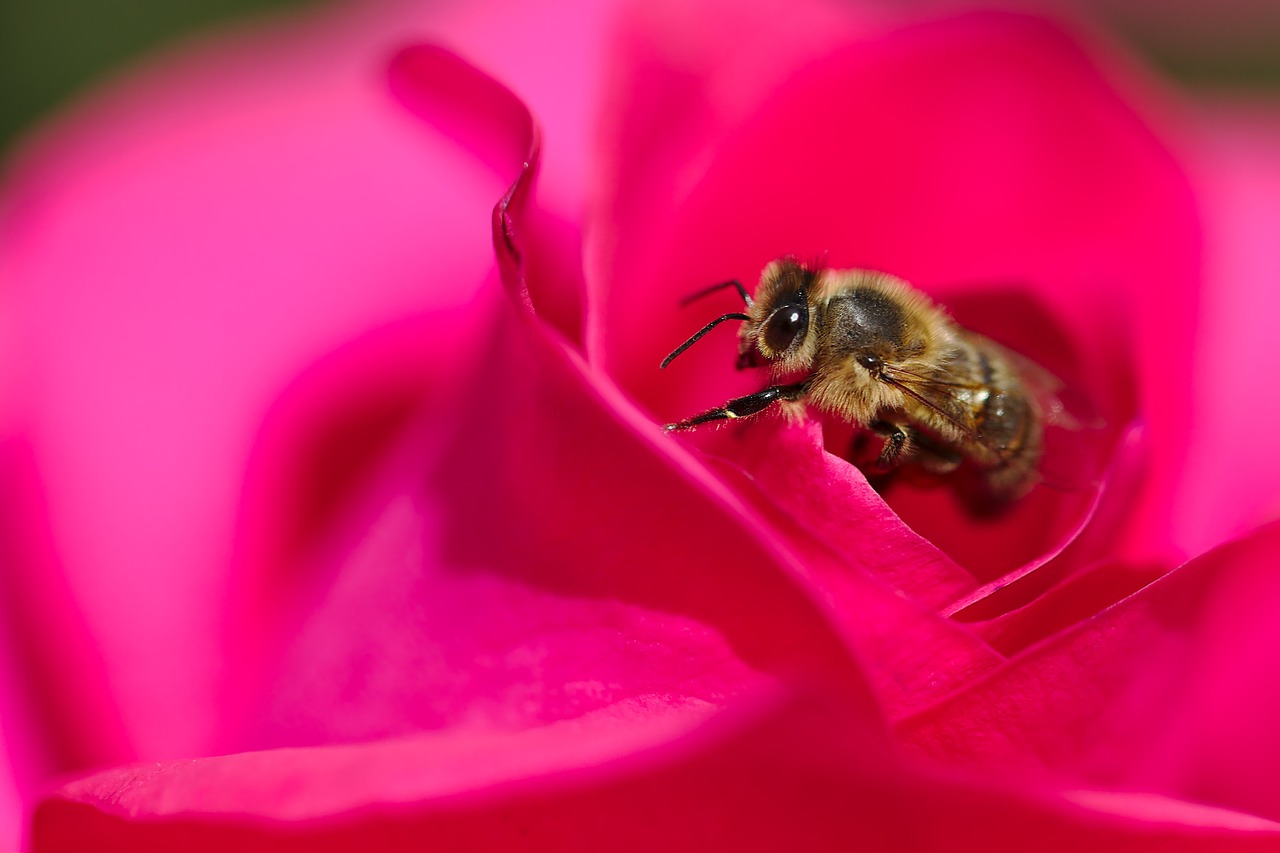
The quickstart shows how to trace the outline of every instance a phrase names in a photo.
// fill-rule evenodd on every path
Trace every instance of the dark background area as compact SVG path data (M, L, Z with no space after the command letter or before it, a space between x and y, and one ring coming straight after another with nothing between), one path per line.
M20 133L98 79L176 37L194 34L211 25L230 22L254 14L304 8L321 0L0 0L0 158ZM1078 5L1101 20L1164 73L1187 85L1280 91L1280 2L1273 0L1078 0ZM881 0L887 4L910 5L912 0Z

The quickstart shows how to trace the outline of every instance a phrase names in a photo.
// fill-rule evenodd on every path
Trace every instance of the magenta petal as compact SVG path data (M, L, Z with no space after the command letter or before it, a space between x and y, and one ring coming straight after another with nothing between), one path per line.
M811 64L768 96L713 155L684 167L698 176L685 194L654 214L642 176L628 182L637 196L618 198L617 207L651 211L616 236L607 300L593 334L610 373L659 420L673 419L759 386L761 377L734 374L731 334L710 337L662 374L655 365L698 323L674 305L700 284L735 276L753 282L764 262L783 253L815 254L834 266L867 266L901 273L950 304L963 305L971 324L1081 384L1086 424L1097 408L1106 427L1086 432L1085 466L1053 453L1046 463L1047 475L1081 473L1084 487L1043 488L1015 512L993 523L973 524L948 493L889 496L910 524L985 582L1056 552L1089 516L1094 476L1138 411L1147 414L1155 475L1127 506L1152 514L1124 531L1134 548L1159 550L1168 536L1152 534L1183 444L1168 364L1185 360L1197 270L1198 234L1188 184L1168 153L1083 49L1055 26L1018 16L972 15L911 27L846 47ZM1044 308L1064 334L1044 335L1016 311L987 298L997 287ZM1137 310L1149 303L1157 287L1160 311ZM729 310L731 293L705 311ZM634 295L643 291L647 310L636 311ZM643 114L630 135L643 139Z
M1016 773L1028 779L1048 776L1110 786L1134 787L1222 805L1274 818L1280 815L1280 784L1274 771L1280 763L1280 740L1273 722L1280 713L1280 582L1273 568L1280 557L1280 526L1273 525L1194 560L1099 615L1049 639L952 698L903 722L898 734L912 749L948 764L974 765L1000 774Z
M493 351L465 385L463 399L441 401L458 421L430 413L405 438L309 568L282 578L263 610L276 615L281 656L275 672L265 672L267 720L252 742L267 745L367 738L447 726L524 727L632 701L720 703L763 679L812 679L848 685L851 717L875 729L878 716L843 645L830 628L831 617L795 577L796 567L761 545L742 519L656 450L661 437L641 435L606 406L564 350L523 319L507 318L492 335ZM474 388L502 388L500 398L474 394Z
M391 59L389 81L397 98L432 127L448 136L504 177L516 169L521 162L527 160L533 141L534 130L528 109L511 91L457 55L437 45L417 45L402 50Z
M1280 101L1263 98L1203 102L1195 109L1201 125L1197 145L1189 150L1205 212L1206 230L1206 281L1195 361L1191 366L1188 418L1191 422L1186 476L1172 525L1176 539L1189 553L1199 553L1225 539L1243 534L1256 524L1280 516L1280 443L1274 440L1274 426L1280 419L1280 399L1258 387L1259 375L1272 375L1280 361L1280 337L1275 334L1275 318L1280 315L1280 257L1273 239L1280 228ZM1223 413L1238 411L1246 416L1235 418L1229 442L1223 440Z
M1034 644L1092 617L1116 602L1122 600L1165 574L1168 569L1161 565L1136 567L1125 564L1104 562L1084 569L1061 581L1027 604L1005 612L995 618L972 625L972 629L1004 655L1011 657Z
M970 576L906 527L885 506L857 471L824 451L818 424L787 426L779 422L763 422L757 430L725 435L751 467L750 473L726 457L708 456L710 469L732 487L760 518L753 522L780 547L793 552L804 567L805 578L817 593L833 602L833 620L856 651L886 715L892 719L929 704L999 664L1003 659L966 627L939 615L942 606L973 585ZM797 499L780 504L773 495L792 488Z
M47 759L40 748L40 729L32 718L25 679L11 658L12 652L8 647L0 647L0 847L17 850L24 836L35 791L40 787L37 780L48 772ZM0 629L9 629L8 619L0 622Z
M1145 471L1146 447L1141 429L1133 428L1124 435L1113 453L1110 466L1100 475L1097 490L1078 490L1055 506L1046 501L1042 491L1039 495L1041 509L1046 506L1073 521L1049 551L976 589L948 606L944 612L958 621L972 623L995 620L1034 603L1049 590L1071 579L1074 574L1111 557L1120 529L1131 518L1131 505ZM1118 599L1101 597L1095 600L1092 608L1081 611L1081 615L1098 612ZM1035 509L1016 506L1010 521L1035 517ZM1083 499L1089 502L1081 509L1072 505ZM1006 546L992 541L993 549L1000 550ZM1024 538L1014 548L1025 547L1028 539Z
M710 459L712 469L739 493L755 515L750 522L763 532L767 520L770 540L778 547L794 553L801 563L808 586L833 604L832 621L853 648L886 716L892 720L929 704L998 665L1003 659L966 627L938 615L893 586L891 570L877 578L876 570L893 568L895 557L905 560L935 553L926 544L908 537L894 537L894 526L865 538L866 550L854 560L834 547L810 521L782 509L769 496L765 482L722 460ZM767 436L780 443L804 442L817 431L798 428ZM804 458L820 459L824 456L820 445L814 444ZM816 499L824 493L811 488ZM945 570L945 557L937 568ZM920 567L918 561L903 564Z
M464 312L493 265L487 216L504 185L451 140L409 119L373 69L387 59L385 35L372 36L377 26L344 12L316 17L310 27L206 45L180 61L144 72L13 163L0 242L3 313L13 324L20 383L6 390L4 427L29 448L41 499L52 541L30 564L3 567L44 584L65 576L65 611L83 613L89 649L101 656L111 693L99 715L118 709L126 730L114 758L202 753L222 743L227 584L242 483L255 432L279 394L316 359L368 331L433 308ZM39 589L24 605L43 612Z
M846 465L834 468L816 440L819 432L785 431L783 435L810 464L772 467L767 462L778 454L768 440L755 442L761 464L741 494L750 506L773 523L768 527L746 507L737 507L741 519L768 548L800 562L789 565L794 580L811 595L831 605L827 617L847 644L863 653L867 675L885 713L893 717L936 699L960 682L995 665L998 658L973 635L927 611L928 604L940 605L972 586L967 574L897 521L860 476ZM527 322L538 308L524 295L547 290L549 270L532 261L539 246L525 228L535 211L529 203L534 172L527 169L495 209L495 243L503 279ZM608 401L643 435L655 432L607 378L590 372L584 375L598 395ZM705 480L701 470L668 439L659 438L657 448L667 464L681 468L691 483ZM777 503L767 498L776 487L795 488L800 483L811 508L829 502L818 515L798 503L781 514ZM922 597L926 610L866 575L881 575L895 584L907 584ZM854 551L827 546L835 528L846 538L860 541ZM558 361L567 357L574 374L583 368L569 352L552 347L546 355ZM503 385L538 386L538 379L522 382L512 377L501 377ZM641 479L623 478L631 486L644 489ZM831 480L832 488L822 493L815 485ZM556 473L531 478L535 482L550 481ZM895 575L899 567L907 567L906 573Z
M557 221L552 213L540 207L525 209L542 161L541 134L526 106L501 84L443 48L420 46L403 50L391 63L390 78L393 90L410 109L463 142L504 176L514 174L518 176L493 211L493 237L504 280L512 289L513 298L572 343L581 347L584 308L578 242L575 227ZM528 265L541 273L532 292L528 281L509 268L513 265ZM518 235L510 207L520 207L523 215Z
M353 845L376 849L591 849L677 845L747 841L747 849L775 847L788 838L821 843L830 829L829 797L817 787L824 773L836 773L836 754L852 761L856 744L833 723L832 710L790 703L774 708L758 703L747 713L712 715L707 707L614 709L569 723L524 732L454 733L348 747L267 752L102 774L71 786L46 805L37 819L37 842L43 850L71 849L91 838L104 849L158 849L176 842L191 849L349 850ZM828 738L822 751L815 749L819 732ZM778 796L784 778L791 795ZM796 821L804 815L828 820Z
M763 557L726 508L689 483L687 476L603 404L572 354L532 321L541 277L525 278L527 216L536 145L514 186L495 211L495 239L510 298L496 330L451 327L448 332L489 346L477 369L446 383L451 393L424 395L422 417L367 488L351 490L346 518L332 518L307 565L264 576L241 648L259 650L266 714L249 708L252 742L267 745L365 739L436 727L526 728L633 702L719 704L767 676L846 683L854 692L855 715L875 731L877 716L846 653L785 562ZM392 70L396 88L422 115L451 114L457 103L436 104L434 86L458 75L501 112L502 126L530 131L528 112L507 94L487 92L497 84L445 53L423 47L402 53ZM431 332L444 317L424 317L422 338L456 357L449 340ZM397 363L383 356L360 370L338 369L337 376L376 377L367 367ZM427 364L421 353L404 347L405 361ZM268 431L288 436L290 416L286 409L283 425ZM278 645L278 661L260 651ZM254 630L270 616L273 630ZM320 389L343 387L329 379Z
M1042 850L1059 853L1084 849L1128 853L1210 850L1223 852L1275 850L1280 827L1266 820L1149 795L1087 790L1060 792L990 788L913 774L861 753L830 706L807 697L783 697L730 714L654 714L645 719L601 718L537 731L448 738L425 736L358 746L273 751L111 771L71 784L43 803L36 818L36 844L47 853L76 850L313 851L362 849L395 850L849 850L903 853Z
M973 577L908 527L889 509L858 470L824 450L821 425L815 422L792 426L773 419L739 435L725 433L718 445L749 472L752 487L772 500L777 509L845 559L851 569L875 574L929 608L940 609L973 588ZM777 495L788 495L788 500L777 500Z

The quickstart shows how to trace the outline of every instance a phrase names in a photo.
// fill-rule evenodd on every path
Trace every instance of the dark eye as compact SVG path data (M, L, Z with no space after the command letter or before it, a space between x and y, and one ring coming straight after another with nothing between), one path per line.
M780 307L770 316L764 325L763 334L763 342L770 351L777 354L783 353L791 347L795 341L807 332L808 318L807 306L803 305L788 304Z
M882 360L876 355L868 353L863 353L856 356L857 362L865 368L873 371L879 369L882 365Z

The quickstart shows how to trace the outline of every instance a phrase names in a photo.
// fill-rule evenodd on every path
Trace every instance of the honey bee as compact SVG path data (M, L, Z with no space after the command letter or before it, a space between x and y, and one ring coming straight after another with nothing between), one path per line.
M874 473L885 473L907 461L932 474L948 474L967 462L979 473L982 486L997 501L1023 496L1039 480L1037 470L1043 451L1046 416L1052 416L1057 379L1037 365L984 337L959 326L930 299L897 277L873 271L824 269L787 257L766 266L753 298L739 281L729 281L697 293L691 299L733 285L746 304L746 313L731 312L711 321L665 358L663 368L720 323L739 319L738 367L770 366L773 382L764 389L664 427L669 431L689 430L707 423L753 416L777 405L798 415L797 405L810 405L873 432L884 440L882 448L870 466Z

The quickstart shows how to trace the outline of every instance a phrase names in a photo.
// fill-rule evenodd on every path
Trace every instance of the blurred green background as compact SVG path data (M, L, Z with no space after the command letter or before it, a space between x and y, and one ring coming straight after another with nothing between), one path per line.
M318 0L0 0L0 158L22 131L100 77L173 38L254 13L306 7ZM1099 18L1161 70L1181 82L1193 85L1280 91L1280 0L1078 0L1076 4ZM887 4L910 5L911 0L880 0Z
M210 25L231 21L252 13L305 7L315 0L0 0L0 157L6 152L22 129L53 110L96 79L177 36L193 34Z

